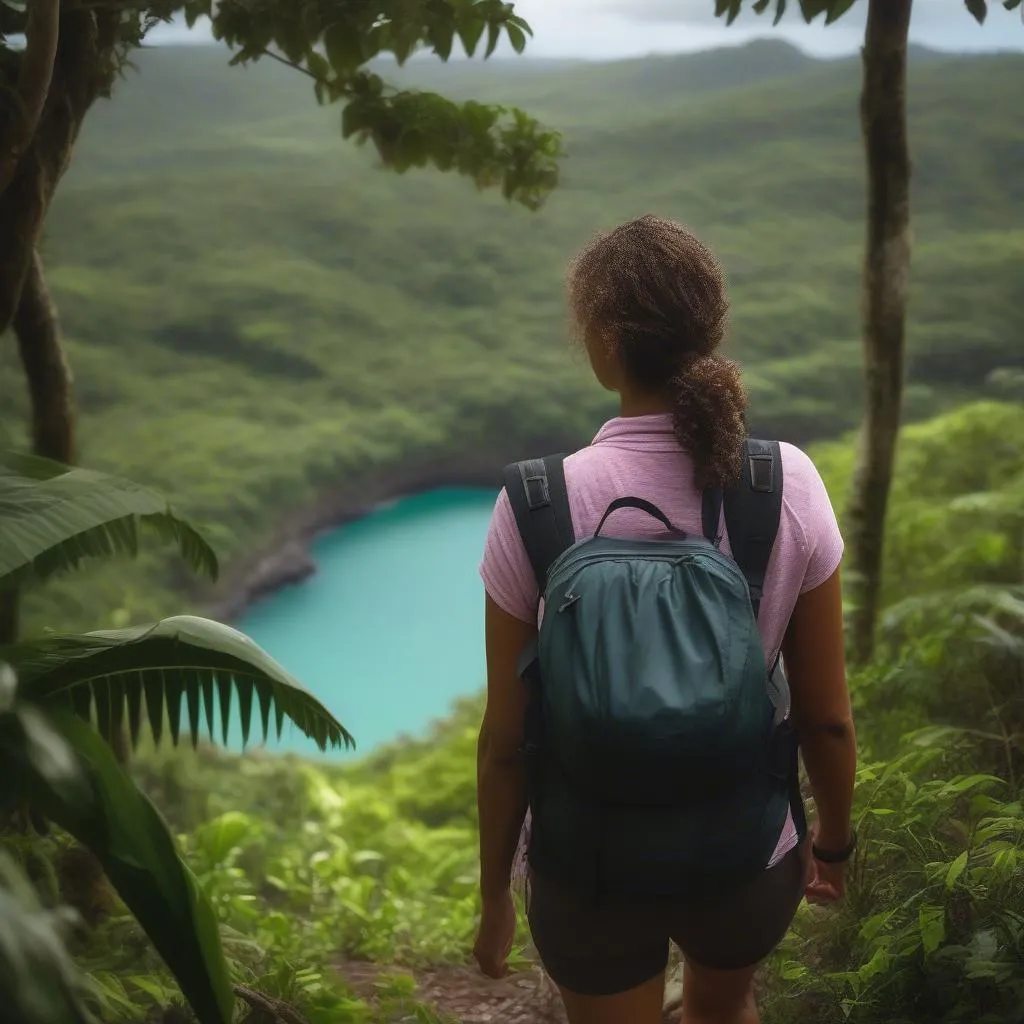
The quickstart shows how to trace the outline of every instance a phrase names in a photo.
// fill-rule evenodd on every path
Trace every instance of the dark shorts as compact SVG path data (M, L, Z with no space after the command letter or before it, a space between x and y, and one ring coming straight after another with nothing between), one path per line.
M806 849L801 843L778 863L748 883L727 892L697 894L669 902L620 901L610 897L598 900L576 889L532 873L527 898L527 913L533 940L547 973L557 985L581 995L609 995L629 990L660 974L667 966L670 939L675 942L691 963L713 969L740 969L756 965L773 951L790 927L805 889Z

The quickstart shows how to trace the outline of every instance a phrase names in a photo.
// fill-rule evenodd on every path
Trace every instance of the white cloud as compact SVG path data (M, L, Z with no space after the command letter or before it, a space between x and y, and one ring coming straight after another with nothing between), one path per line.
M586 52L592 46L603 51L620 48L635 52L703 49L708 46L727 45L757 37L783 38L809 51L821 55L855 52L863 38L867 0L857 0L852 8L835 24L826 27L822 16L809 26L801 18L797 0L791 0L778 26L774 25L774 3L767 14L756 15L747 0L739 17L730 27L714 15L714 0L519 0L517 6L538 32L533 50L572 46ZM916 43L944 50L1024 49L1024 10L1006 11L999 0L991 0L985 25L979 26L964 7L963 0L915 0L910 37ZM590 12L586 21L582 17L584 10Z
M771 16L744 12L731 27L714 15L714 0L517 0L516 10L531 23L535 33L526 54L541 57L571 57L601 59L670 52L687 52L741 43L757 37L782 38L811 53L822 56L855 53L863 36L866 0L859 0L839 22L826 27L821 18L807 26L797 13L797 0L790 0L786 15L776 27ZM1024 51L1024 8L1007 12L999 0L990 0L988 17L984 26L978 26L959 0L916 0L911 27L911 41L937 49L952 51L1011 49ZM156 28L150 36L152 43L194 41L209 38L208 27L202 24L191 34L183 24Z

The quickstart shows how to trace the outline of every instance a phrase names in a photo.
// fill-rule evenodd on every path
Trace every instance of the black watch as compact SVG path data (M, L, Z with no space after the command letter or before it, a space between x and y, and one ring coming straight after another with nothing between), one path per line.
M836 864L846 862L851 857L857 846L857 834L855 830L852 830L850 839L844 848L838 851L822 849L812 842L812 853L815 859L824 863Z

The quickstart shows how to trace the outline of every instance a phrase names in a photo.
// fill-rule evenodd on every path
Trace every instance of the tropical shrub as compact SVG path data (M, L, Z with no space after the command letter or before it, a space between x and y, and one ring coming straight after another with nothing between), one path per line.
M225 738L231 715L231 697L236 693L246 737L255 694L265 735L272 711L279 731L286 716L323 748L352 740L339 722L249 638L217 622L184 615L146 626L76 635L55 633L0 648L0 806L9 813L27 804L71 835L91 852L176 979L201 1024L226 1024L231 1018L235 999L212 902L182 859L161 815L125 771L109 742L126 722L133 747L138 744L144 712L153 740L159 743L166 730L177 745L182 727L182 696L193 743L197 743L202 710L212 738L218 710ZM188 564L216 575L216 556L199 534L156 495L127 481L7 451L0 459L0 590L73 568L87 558L137 550L140 530L149 529L177 543ZM22 901L20 918L12 917L5 967L11 977L19 978L12 952L20 945L15 928L43 927ZM80 1019L65 972L50 997L69 996L45 1012L63 1013L68 1021ZM44 1012L31 1006L37 989L26 981L25 1013ZM17 882L11 881L11 899L18 898Z

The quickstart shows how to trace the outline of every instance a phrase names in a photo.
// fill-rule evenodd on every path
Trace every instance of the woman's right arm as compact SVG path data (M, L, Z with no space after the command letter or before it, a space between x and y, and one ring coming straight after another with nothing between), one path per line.
M803 760L809 779L816 809L815 843L822 849L840 851L846 847L851 837L851 815L856 766L856 739L845 667L842 598L840 574L837 570L821 585L802 594L798 599L783 642L783 654L791 695L792 716L799 734ZM845 871L820 864L818 872L841 879Z

